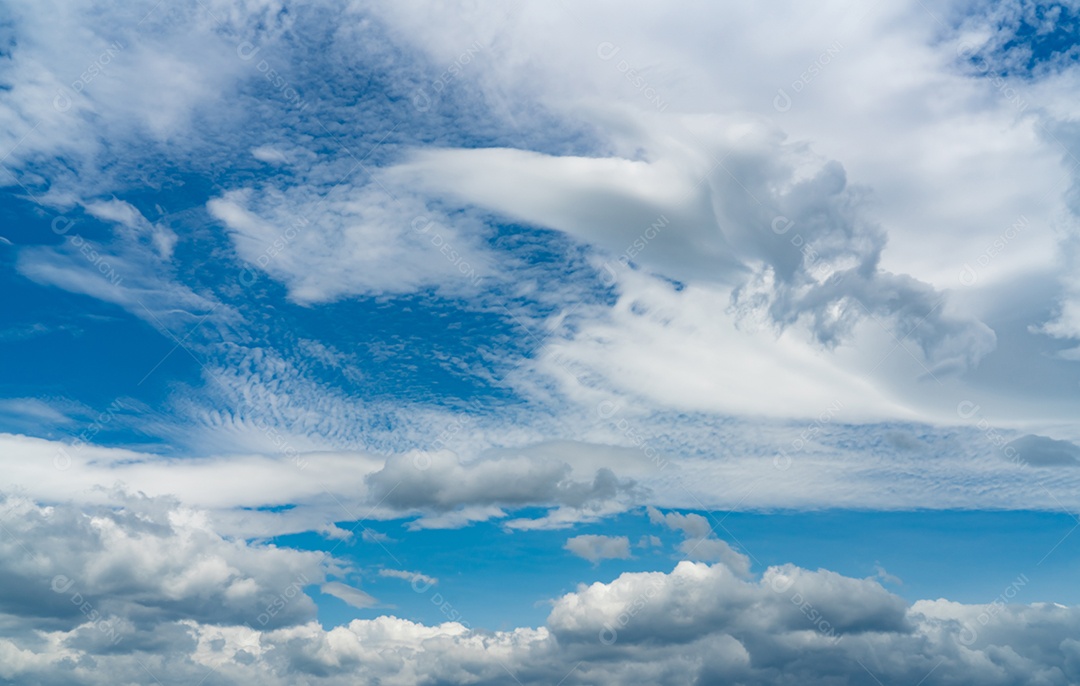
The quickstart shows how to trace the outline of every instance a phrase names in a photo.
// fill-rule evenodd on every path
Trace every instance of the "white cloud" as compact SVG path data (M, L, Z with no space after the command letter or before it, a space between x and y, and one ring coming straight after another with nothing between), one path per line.
M8 495L0 502L0 522L4 527L2 575L7 579L0 612L20 615L25 626L49 627L62 623L74 628L83 622L86 611L79 612L84 599L104 622L134 624L139 632L148 624L186 619L214 623L272 626L308 621L316 608L301 588L321 581L337 566L321 553L247 543L218 535L206 514L169 500L116 494L116 506L95 508L60 504L44 507L27 498ZM144 639L129 635L130 644Z
M579 535L567 539L564 548L577 556L585 559L595 564L604 559L627 559L631 557L629 539L625 536L585 535Z
M649 535L645 536L642 536L636 545L636 547L642 548L655 547L659 547L663 544L660 538L654 535Z
M587 480L570 479L573 470L567 462L525 456L488 458L466 462L446 451L393 456L387 459L384 467L366 478L374 499L386 506L403 510L431 510L437 515L461 508L478 507L487 519L490 508L519 507L529 504L550 504L587 512L617 502L624 507L640 494L633 480L621 479L609 468L601 467Z
M1050 684L1066 684L1080 678L1075 661L1080 610L1045 603L964 605L943 599L906 604L872 580L851 579L825 570L811 571L787 565L769 568L759 580L740 579L723 565L680 562L671 572L625 573L610 582L584 586L557 599L545 626L493 632L470 630L454 621L431 627L387 616L324 629L313 621L270 629L186 620L163 620L137 640L157 639L156 645L133 642L120 651L98 639L104 632L79 614L65 627L44 628L36 635L2 633L0 641L4 677L26 682L46 681L62 673L67 683L104 684L146 673L181 680L201 679L210 671L225 682L341 684L365 680L404 685L427 678L450 684L505 680L508 672L519 683L615 684L639 682L685 684L724 680L754 685L785 683L812 685L875 679L884 683L968 683L1023 684L1036 678Z
M345 170L342 177L323 186L293 186L285 189L235 190L208 202L208 210L226 226L239 255L249 266L239 279L247 286L264 272L288 285L291 299L306 304L335 300L347 295L393 292L406 293L437 285L452 293L476 293L479 282L496 274L492 257L479 239L484 229L477 223L467 226L448 224L400 189L401 198L376 184L356 186L347 178ZM316 172L333 175L331 169Z
M670 529L681 531L685 538L679 545L678 549L682 556L689 560L718 561L742 577L749 576L750 560L748 556L733 549L731 545L715 536L715 526L721 526L720 522L714 525L703 516L694 513L682 514L674 512L662 513L654 507L648 506L646 512L651 523L663 525Z
M506 148L421 150L386 174L518 219L556 228L608 251L612 260L632 249L640 265L691 283L686 293L669 299L672 319L684 314L709 333L678 331L685 347L723 343L683 364L669 349L641 355L652 363L662 359L693 389L698 368L761 357L763 366L790 361L791 333L779 345L733 329L724 312L731 286L764 265L753 288L739 291L744 309L766 308L768 316L787 325L802 317L820 340L848 342L830 356L808 346L794 382L754 384L758 374L735 369L707 384L712 396L748 398L754 411L815 415L819 407L791 401L790 395L869 381L864 400L847 406L877 416L912 416L947 422L952 416L928 370L949 387L948 373L973 368L993 349L994 333L976 319L997 303L1004 284L1035 294L1031 276L1052 273L1064 281L1059 315L1043 332L1067 336L1074 297L1067 275L1076 256L1060 260L1062 237L1076 232L1063 198L1073 161L1066 149L1075 134L1062 124L1079 70L1065 63L1031 81L1008 80L1031 106L1020 109L990 79L971 74L957 50L999 24L972 16L954 31L947 28L962 13L942 11L944 25L915 3L887 2L854 14L841 3L819 5L811 15L794 3L768 18L751 8L700 8L678 15L643 6L614 17L594 6L576 7L567 26L560 8L523 7L510 17L486 16L433 29L405 13L384 8L383 15L440 64L474 40L499 44L502 60L471 63L468 79L491 103L535 98L570 121L591 123L607 136L597 150L577 157ZM994 388L967 386L956 393L994 396L1007 420L1044 417L1047 407L1018 384L995 375ZM597 335L596 352L604 362L642 332L617 319ZM659 112L626 77L628 65L670 104ZM1041 334L1021 330L1022 360L1041 358ZM639 251L634 243L661 214L671 222ZM863 266L838 283L810 285L837 267ZM694 289L710 291L711 308L689 306ZM770 226L779 214L795 222L779 237ZM1031 375L1033 364L1017 361L1009 380ZM788 110L773 108L780 88L793 98ZM829 369L829 380L816 383L804 370ZM639 299L642 288L628 292L619 285L626 306ZM683 399L652 398L668 406L685 407ZM721 27L722 37L697 30L702 25ZM867 309L892 332L864 332L880 328ZM467 17L479 10L460 6L454 10ZM1072 374L1069 364L1061 363L1056 375ZM813 246L814 260L799 252ZM735 385L740 393L715 393Z
M643 6L615 17L591 5L572 10L528 5L497 13L470 6L427 7L416 15L444 17L438 28L400 9L356 5L350 17L374 12L389 40L429 56L434 76L474 44L481 47L451 85L482 100L503 127L520 131L523 143L512 148L421 150L363 183L348 175L353 158L332 162L293 130L294 119L284 107L263 131L251 132L228 115L253 103L246 88L264 77L236 52L239 42L253 37L274 64L296 64L299 46L284 38L297 17L260 2L239 10L218 2L192 9L156 8L136 31L104 5L95 12L56 8L61 21L45 23L29 5L17 5L15 28L26 37L13 53L13 88L2 100L12 144L39 122L8 163L15 166L34 155L73 151L93 169L105 143L167 141L178 158L202 158L199 118L214 104L216 124L241 139L243 152L277 162L287 157L297 174L228 190L210 204L251 269L243 278L267 275L284 283L295 301L312 304L356 294L399 293L434 287L445 293L476 295L458 260L502 285L510 280L485 241L488 229L476 209L449 216L434 196L456 195L506 215L553 227L618 257L662 216L671 221L635 257L649 269L691 281L687 294L669 302L697 320L719 318L726 360L753 353L754 370L774 363L799 369L796 398L789 400L733 365L706 381L751 389L752 412L814 414L819 399L812 389L837 384L873 417L943 416L925 388L911 394L911 368L871 370L896 344L887 331L870 337L858 330L867 308L897 336L913 331L897 358L912 355L937 375L972 367L992 349L993 334L975 319L992 296L986 289L1041 271L1068 279L1053 227L1069 230L1062 194L1071 162L1062 165L1061 125L1076 71L1065 68L1022 85L1034 106L1020 113L985 80L965 72L955 50L961 41L988 33L979 19L946 33L921 7L888 1L853 17L842 3L827 3L811 14L790 3L781 22L752 8L704 8L677 14ZM139 260L116 245L94 247L130 289L111 287L71 250L25 253L19 268L36 280L139 309L133 298L140 290L153 292L155 313L177 307L197 316L215 307L210 298L176 287L161 264ZM81 42L101 46L118 39L125 46L63 117L48 106L54 92L87 65L48 46ZM726 308L733 289L753 274L755 287L738 291L741 306L796 330L770 345L752 333L734 331ZM115 178L88 186L68 177L48 195L49 203L105 202ZM773 108L774 98L834 43L841 46L783 113ZM534 103L567 127L593 132L571 146L529 128L540 123ZM982 267L978 258L1021 215L1031 227ZM627 362L625 318L615 311L598 325L616 333L612 358ZM687 317L676 321L687 346L708 350L712 326L685 327ZM842 345L830 355L792 338L807 334L866 352L856 365ZM337 32L326 50L336 55L358 49L362 28ZM625 62L671 105L658 110L626 76ZM1066 335L1073 299L1065 283L1060 316L1041 331ZM978 285L964 293L956 277L966 261L980 268ZM281 250L275 244L300 216L312 227ZM422 213L435 217L440 244L411 226ZM140 251L168 256L174 244L163 233ZM821 283L820 274L858 265L861 270L836 283ZM783 236L771 230L778 213L796 222ZM641 293L620 284L620 305L631 306ZM1016 400L1005 408L1010 419L1034 414ZM817 252L812 261L790 242L796 234ZM723 26L724 41L698 31L699 25ZM674 372L690 377L702 361L696 356ZM769 40L757 39L757 27L768 24ZM671 408L666 390L651 399ZM358 139L335 128L346 146ZM998 381L1001 398L1016 389ZM192 25L206 29L201 35L179 30Z
M415 585L417 581L426 586L438 584L438 579L418 572L411 572L403 570L389 569L379 569L379 575L385 577L403 579L409 581Z
M833 683L872 678L885 683L1073 683L1079 681L1078 609L1049 605L963 605L939 598L907 606L876 582L784 566L751 579L747 559L715 536L702 516L650 511L656 522L685 533L679 552L723 564L680 563L672 573L628 574L557 598L546 627L487 633L452 623L431 627L389 617L323 629L300 585L309 581L359 607L375 599L327 576L320 556L230 538L315 530L346 538L332 522L377 504L374 518L421 514L414 527L459 526L537 505L553 508L543 517L507 521L507 529L562 527L627 510L646 491L663 507L975 507L1045 509L1077 505L1076 440L1075 360L1074 343L1079 329L1075 208L1066 204L1075 144L1076 65L1011 83L1032 106L1022 109L957 59L959 42L983 43L1013 10L949 25L959 8L888 0L854 13L846 3L669 7L646 4L519 5L503 14L484 3L352 4L319 49L350 78L371 26L394 48L390 62L417 53L429 56L432 77L465 66L451 87L488 119L475 130L423 133L409 139L492 148L419 150L360 181L325 159L289 113L274 113L266 131L238 132L260 119L245 88L266 79L236 48L250 38L275 65L320 62L285 39L299 15L275 2L206 2L190 7L18 2L12 5L0 98L0 152L22 190L52 210L78 207L113 226L109 240L65 237L58 246L20 249L15 268L34 281L189 325L211 311L222 329L237 317L213 297L177 281L173 263L185 238L112 194L136 186L143 162L219 164L219 142L236 135L238 156L278 166L280 177L229 186L209 206L253 278L272 277L300 304L435 289L443 295L476 296L492 282L530 293L488 244L490 226L480 210L561 231L610 264L630 255L643 269L597 270L616 300L612 308L591 306L509 383L535 404L471 426L452 453L420 450L452 414L403 404L390 411L327 389L273 350L254 349L211 365L231 403L176 399L188 425L170 427L185 459L28 438L0 435L4 481L37 499L7 498L0 558L0 677L14 682L137 683L157 674L193 684L208 675L236 683L499 682L509 671L523 683ZM349 146L381 126L350 105L326 120ZM575 539L579 554L630 553L627 538ZM32 399L3 409L66 425L69 415ZM89 599L104 625L49 587L51 580ZM317 342L304 353L346 371L350 360ZM926 421L934 426L862 424L881 419ZM1059 395L1046 394L1045 378L1074 385ZM474 44L483 54L466 66L454 61ZM150 501L103 490L120 482ZM558 290L533 295L560 304L571 298ZM73 91L95 59L102 71ZM790 109L773 107L780 87L790 96Z
M289 161L289 157L287 153L272 146L266 145L252 148L251 153L254 158L260 161L277 165L283 164Z
M170 228L161 224L153 224L133 206L123 201L113 200L80 201L87 215L115 226L111 241L99 241L86 237L83 219L71 208L61 208L70 214L56 214L49 223L54 233L63 237L62 243L54 246L41 245L24 248L19 253L16 267L20 274L38 283L57 287L121 306L133 315L145 321L171 339L180 340L182 326L190 331L209 320L209 326L222 326L239 318L234 310L177 282L173 277L172 255L179 238Z
M331 595L340 599L349 605L356 608L363 609L370 608L375 606L379 603L374 597L356 588L340 582L333 581L325 583L320 586L320 591L325 594Z
M320 531L333 538L349 536L332 522L360 519L361 515L377 519L422 515L410 524L414 528L457 528L473 522L505 517L509 508L554 507L548 517L561 528L625 511L644 493L632 480L614 473L618 460L602 456L591 471L545 455L465 459L448 452L415 451L387 456L355 451L279 451L265 455L247 453L176 458L97 446L89 442L65 443L0 434L1 453L8 484L38 498L102 505L115 502L109 490L118 486L150 496L173 496L186 505L211 510L217 526L235 535L267 536L304 531ZM292 506L283 511L268 510L281 505Z
M944 295L913 278L877 271L886 235L864 214L865 191L848 187L844 168L835 162L821 163L796 145L781 145L775 132L756 131L752 125L720 119L693 123L686 128L701 127L703 138L669 139L666 146L650 153L656 161L554 157L508 149L424 151L388 172L389 177L500 212L511 218L562 230L617 255L625 254L659 273L687 282L743 285L752 274L751 282L733 293L739 306L760 311L781 327L804 320L816 338L830 346L844 339L857 321L875 315L901 335L908 334L937 373L966 369L993 348L994 335L986 326L937 306ZM737 158L743 182L714 163L714 159ZM691 147L696 141L705 151Z
M646 503L661 508L737 510L836 507L903 509L912 507L1052 510L1080 506L1080 471L1033 460L1017 460L1009 441L1024 434L990 424L940 430L914 424L924 447L916 450L891 444L878 425L769 423L769 441L762 441L760 425L739 425L699 416L634 417L632 426L670 454L686 452L661 468L638 452L596 443L546 442L517 449L483 449L458 455L445 451L412 451L387 455L358 451L274 450L178 457L97 446L91 441L68 443L0 433L0 463L10 487L45 501L114 505L113 486L153 496L168 496L211 513L216 528L231 535L262 537L313 530L338 540L352 535L333 522L411 517L410 528L454 528L498 518L508 530L565 529L584 522L596 522ZM738 570L743 555L714 542L708 532L714 523L698 515L654 511L653 521L683 532L689 542L682 551L699 559L723 560ZM522 508L548 508L544 514L515 514ZM364 541L378 542L371 531L357 531ZM705 451L703 445L723 446Z
M709 536L712 532L712 527L707 519L700 515L692 513L683 515L675 512L663 513L653 507L647 507L647 514L650 521L655 524L662 524L671 529L681 531L689 538L701 539Z

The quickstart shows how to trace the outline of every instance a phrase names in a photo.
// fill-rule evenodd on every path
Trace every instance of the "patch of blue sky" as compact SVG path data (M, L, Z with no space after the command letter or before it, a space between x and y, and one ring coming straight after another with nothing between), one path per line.
M246 264L236 258L229 242L205 211L205 202L223 186L257 179L260 162L218 178L156 171L153 178L129 179L128 191L113 196L133 205L150 221L168 226L180 236L172 264L177 281L200 293L212 293L217 300L235 309L246 321L240 331L233 331L233 344L270 347L288 359L311 359L313 346L342 352L341 361L307 364L304 372L315 380L366 399L456 405L477 400L508 400L506 389L496 382L502 372L538 351L551 332L531 328L534 322L558 312L565 304L550 297L576 283L580 288L570 304L612 299L588 263L585 249L556 232L525 226L502 224L492 217L488 245L515 266L517 277L532 279L546 300L489 292L477 302L449 299L430 291L394 296L351 297L313 308L290 303L283 286L266 277L251 285L237 284ZM98 321L76 341L53 340L50 355L70 361L97 360L88 374L73 374L65 365L54 365L58 393L97 408L121 396L131 396L158 407L177 383L192 389L209 382L200 376L201 362L213 362L222 355L223 335L209 326L160 331L118 307L49 286L41 287L12 274L6 275L26 296L9 300L7 307L25 309L26 318L42 312L88 310L81 320L98 314L109 325L96 345L93 332L105 325ZM50 230L51 214L9 192L1 206L9 217L10 239L17 244L54 244L66 239ZM63 215L85 237L108 247L112 228L75 208ZM17 369L38 366L33 345L23 345L26 365L12 368L11 392L17 391ZM175 344L173 336L184 341L183 349L169 354ZM116 365L101 364L113 355ZM147 362L144 373L136 361ZM159 363L147 380L142 377Z
M725 530L717 530L721 538L736 538L754 558L756 572L768 565L789 562L810 569L825 568L855 577L873 577L878 565L904 583L885 584L891 591L909 600L944 597L958 602L987 604L1022 573L1032 580L1030 592L1016 602L1050 601L1073 603L1080 600L1080 594L1068 578L1080 555L1080 539L1075 537L1076 517L1066 512L998 511L933 511L873 512L854 510L830 510L812 512L731 513L724 521Z
M408 531L405 521L363 522L350 542L329 541L312 533L275 538L274 544L328 552L346 561L352 569L343 579L381 601L377 608L355 609L331 596L314 594L324 627L387 613L431 624L453 619L491 630L542 624L551 608L546 601L576 590L578 583L606 582L623 572L668 571L683 557L677 550L682 535L650 522L641 509L601 521L560 530L507 531L495 520L460 529ZM689 511L706 517L716 536L751 558L751 573L758 576L769 566L790 563L811 570L823 568L856 578L876 578L890 591L911 602L942 597L965 603L991 603L1018 579L1025 578L1013 602L1080 602L1073 571L1080 556L1080 536L1076 518L1066 513L1018 511L931 511L877 512L850 510L709 513ZM631 547L630 559L605 559L594 564L563 549L567 538L584 534L627 537ZM381 575L380 570L405 570L437 579L437 584ZM542 510L527 507L513 516L539 516ZM344 530L358 526L353 522L339 522ZM649 544L650 535L659 539L660 545Z
M974 12L964 18L977 20L988 14L991 19L990 28L995 32L986 43L967 57L967 65L983 73L989 73L1000 77L1027 80L1057 71L1080 60L1080 8L1061 2L1025 1L1010 3L990 3L983 7L976 7Z
M0 246L0 259L5 267L0 275L4 297L0 302L0 313L6 325L0 333L0 345L5 363L0 368L0 395L7 397L47 396L67 405L101 409L119 398L136 396L151 404L158 404L167 396L172 379L197 379L198 365L182 355L165 357L174 344L149 325L114 304L51 286L39 285L18 274L15 268L16 251L23 246L37 244L55 244L68 239L74 230L64 237L50 230L50 218L28 202L9 194L0 195L0 210L5 216L3 235L15 244ZM105 238L109 229L91 218L75 224L79 235L89 240Z
M1001 28L1009 38L1000 47L1000 52L1009 57L1008 65L1018 76L1034 76L1044 65L1051 68L1060 68L1063 64L1080 60L1080 9L1058 2L1040 3L1026 5L1019 21ZM1007 70L1003 75L1010 75Z

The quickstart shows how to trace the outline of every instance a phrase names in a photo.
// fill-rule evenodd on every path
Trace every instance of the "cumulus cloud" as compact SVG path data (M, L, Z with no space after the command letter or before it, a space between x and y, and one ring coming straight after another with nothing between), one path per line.
M749 557L735 550L726 542L716 537L714 526L704 516L693 513L683 514L674 512L662 513L654 507L648 506L646 512L651 523L663 525L670 529L680 531L684 534L684 539L677 548L683 556L690 560L719 561L741 576L749 575L750 563Z
M947 684L972 682L1017 685L1035 680L1064 685L1080 678L1075 657L1080 610L1053 605L965 605L944 600L920 601L910 606L872 580L848 578L825 570L811 571L788 565L769 568L759 580L741 579L723 564L680 562L671 572L625 573L608 583L594 583L557 598L544 626L491 632L469 629L453 621L432 627L393 617L359 620L328 629L311 622L269 629L181 620L157 624L158 645L117 650L95 641L92 623L77 620L71 628L47 628L34 637L6 634L0 637L4 678L29 682L50 680L63 673L67 683L104 684L150 671L157 678L182 680L205 677L209 670L221 683L344 684L364 680L403 685L429 679L448 684L514 680L521 683L622 684L648 682L674 685L731 680L750 685L856 683L860 682Z
M140 632L159 622L189 620L213 624L243 624L270 627L306 621L313 617L315 606L302 588L321 582L332 568L323 554L257 544L226 538L215 532L207 515L167 499L118 495L119 506L88 509L66 504L42 506L24 497L6 495L0 505L0 517L6 534L0 544L4 551L1 573L6 580L0 611L20 616L33 626L72 629L85 621L84 600L102 620L133 624Z
M1028 434L1007 443L1007 447L1011 447L1015 452L1015 459L1034 466L1047 467L1074 466L1080 464L1080 446L1065 440L1057 440L1044 436Z
M707 519L700 515L692 513L688 514L682 514L674 512L663 513L654 507L649 506L646 511L651 523L663 525L670 529L682 531L688 538L699 539L707 537L713 533L712 527Z
M437 514L459 510L466 519L476 517L488 518L503 508L535 504L555 505L586 513L617 503L624 508L643 492L632 479L621 479L608 467L600 467L589 481L572 479L572 467L564 461L524 456L485 458L467 462L449 451L391 456L384 467L366 478L374 499L384 505L405 510L431 511ZM436 526L445 520L433 519L419 521L420 526ZM461 522L457 518L450 520L458 526Z
M588 535L580 535L569 538L565 543L564 548L577 556L585 559L595 564L604 559L627 559L631 557L629 538L624 536Z

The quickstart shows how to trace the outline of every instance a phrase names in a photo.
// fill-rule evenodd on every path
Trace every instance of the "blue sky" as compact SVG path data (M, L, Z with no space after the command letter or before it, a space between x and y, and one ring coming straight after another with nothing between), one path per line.
M808 569L827 568L855 578L876 577L892 592L912 602L924 598L945 597L959 602L978 603L993 599L1021 573L1030 580L1016 601L1077 603L1075 584L1076 545L1068 534L1078 522L1066 513L941 511L897 512L826 511L822 512L718 513L715 521L722 521L721 537L752 553L757 569L790 562ZM615 577L621 573L665 570L680 556L673 550L680 537L649 524L644 512L634 512L573 530L573 534L627 536L633 545L640 545L642 536L658 536L660 544L632 548L633 558L605 560L596 565L562 551L566 531L508 532L491 523L478 524L447 537L441 530L409 534L399 525L370 527L396 540L384 550L370 544L345 552L364 568L356 579L396 612L431 623L443 620L435 594L450 600L465 622L489 629L510 629L519 624L541 624L551 609L548 600L573 590L579 582ZM388 611L376 606L361 613L334 597L316 597L323 626L333 626L358 616L368 618ZM379 576L379 569L402 567L421 568L440 582L430 588ZM334 549L308 535L281 538L278 543ZM492 585L492 577L505 581Z
M1080 135L1075 118L1078 7L1070 3L881 3L853 12L841 3L780 7L582 3L96 3L14 2L0 14L0 282L0 535L0 683L291 683L985 683L1077 683L1080 528L1080 283L1077 279Z

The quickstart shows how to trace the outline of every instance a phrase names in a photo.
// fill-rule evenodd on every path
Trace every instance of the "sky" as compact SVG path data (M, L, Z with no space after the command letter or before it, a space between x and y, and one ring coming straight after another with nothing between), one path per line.
M10 0L0 10L0 684L674 684L1080 684L1080 367L1080 3L963 0L793 3L426 0L374 2Z

